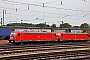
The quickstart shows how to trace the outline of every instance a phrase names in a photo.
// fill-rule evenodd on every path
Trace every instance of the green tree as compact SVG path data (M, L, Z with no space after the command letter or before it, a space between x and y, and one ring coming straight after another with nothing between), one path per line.
M87 28L85 29L89 28L89 25L87 23L84 23L80 25L80 28Z
M73 28L80 28L80 26L73 26Z
M28 23L11 23L6 25L7 26L17 26L30 27L50 27L50 25L46 25L45 23L36 24Z
M50 25L46 25L46 27L50 27Z
M51 27L48 25L45 24L47 23L39 23L41 24L36 24L36 27Z
M21 26L21 24L19 23L11 23L9 24L5 25L7 26Z
M56 24L52 24L51 26L52 28L56 28Z
M35 24L29 23L31 24L25 23L12 23L5 25L8 26L20 26L31 27L36 27Z
M36 27L45 27L45 24L43 23L39 23L41 24L36 24Z
M63 28L71 28L72 26L68 23L63 23L65 24L60 24L60 26L58 27Z

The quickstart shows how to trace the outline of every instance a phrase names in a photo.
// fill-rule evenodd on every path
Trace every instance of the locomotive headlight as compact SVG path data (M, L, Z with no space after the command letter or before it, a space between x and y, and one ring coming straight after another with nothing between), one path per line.
M56 36L60 36L60 33L56 33Z

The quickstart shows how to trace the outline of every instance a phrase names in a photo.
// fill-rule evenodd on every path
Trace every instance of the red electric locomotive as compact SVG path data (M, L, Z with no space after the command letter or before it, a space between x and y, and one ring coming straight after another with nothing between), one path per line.
M79 33L65 32L12 32L10 36L9 43L15 43L28 42L32 42L39 41L37 42L46 41L74 41L72 40L76 41L79 40L77 41L81 40L85 41L89 40L89 38L88 33Z
M10 41L10 43L14 43L27 42L31 42L34 41L32 42L39 41L37 42L44 41L57 41L59 37L60 33L55 34L57 33L55 32L12 32L10 35L9 43Z
M86 33L62 33L59 37L60 40L65 41L82 41L80 40L85 41L89 40L88 34Z

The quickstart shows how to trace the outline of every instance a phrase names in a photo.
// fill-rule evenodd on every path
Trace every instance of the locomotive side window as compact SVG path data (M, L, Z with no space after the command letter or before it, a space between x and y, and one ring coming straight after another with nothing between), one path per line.
M18 33L18 36L20 36L20 33Z
M63 37L63 34L62 35Z

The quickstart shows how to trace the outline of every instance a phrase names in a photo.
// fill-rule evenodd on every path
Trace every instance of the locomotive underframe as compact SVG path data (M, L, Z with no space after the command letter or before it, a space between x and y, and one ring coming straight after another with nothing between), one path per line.
M41 40L43 41L39 40L9 40L8 42L12 44L20 44L33 43L54 43L67 42L86 42L90 40L88 39L84 40Z

